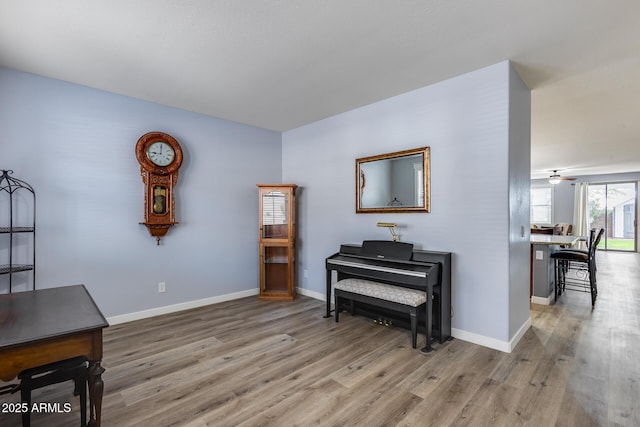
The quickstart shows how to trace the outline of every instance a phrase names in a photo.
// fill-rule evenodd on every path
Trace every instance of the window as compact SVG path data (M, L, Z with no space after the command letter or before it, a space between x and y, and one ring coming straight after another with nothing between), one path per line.
M531 224L538 224L553 225L553 190L552 186L531 187Z

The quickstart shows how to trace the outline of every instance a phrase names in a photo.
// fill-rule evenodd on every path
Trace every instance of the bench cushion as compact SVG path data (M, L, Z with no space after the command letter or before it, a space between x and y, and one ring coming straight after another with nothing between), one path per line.
M416 307L420 306L426 302L426 292L412 289L355 278L349 278L338 281L334 286L334 289L338 289L344 291L356 294L364 295L405 305Z

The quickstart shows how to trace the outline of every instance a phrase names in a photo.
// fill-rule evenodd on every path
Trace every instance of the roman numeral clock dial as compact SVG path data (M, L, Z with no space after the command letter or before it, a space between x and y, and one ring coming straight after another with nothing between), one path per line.
M175 152L173 148L168 144L161 141L152 143L147 150L147 155L150 161L156 165L162 167L169 165L174 160L175 156Z
M161 132L150 132L140 137L136 145L136 156L140 166L142 180L145 186L144 207L144 222L140 223L146 226L152 236L156 237L157 244L159 245L161 237L165 236L169 228L176 224L175 217L174 188L177 183L179 169L182 163L183 155L181 147L177 140L168 134Z

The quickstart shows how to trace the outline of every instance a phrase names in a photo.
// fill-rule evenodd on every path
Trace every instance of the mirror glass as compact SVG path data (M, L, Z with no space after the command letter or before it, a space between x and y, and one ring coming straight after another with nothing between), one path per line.
M414 149L356 159L356 213L405 212L429 212L430 208L429 173L429 147L423 147Z

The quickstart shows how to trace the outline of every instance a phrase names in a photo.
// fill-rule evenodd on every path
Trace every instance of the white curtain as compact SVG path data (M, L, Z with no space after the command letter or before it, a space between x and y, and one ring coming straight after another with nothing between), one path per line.
M582 236L587 236L588 234L588 191L588 183L579 182L575 184L574 210L573 223L573 235ZM581 247L584 242L580 242Z

